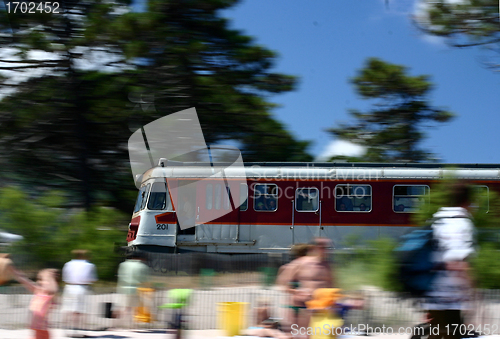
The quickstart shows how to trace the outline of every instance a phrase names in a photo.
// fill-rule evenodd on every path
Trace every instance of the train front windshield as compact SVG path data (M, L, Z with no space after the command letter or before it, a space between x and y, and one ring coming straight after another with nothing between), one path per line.
M173 210L172 205L166 182L155 182L155 183L142 186L139 192L137 200L135 205L134 214L146 208L150 210Z
M166 182L157 182L152 185L149 201L147 207L151 210L172 210L172 206L169 194L168 193L168 188Z

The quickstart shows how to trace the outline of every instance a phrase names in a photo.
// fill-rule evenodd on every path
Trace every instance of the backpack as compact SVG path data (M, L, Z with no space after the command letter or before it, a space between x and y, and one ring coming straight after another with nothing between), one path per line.
M398 267L397 268L397 277L402 286L403 291L407 293L412 297L421 297L430 290L433 281L436 275L435 266L433 259L433 253L436 248L436 241L433 236L432 222L428 224L403 236L399 245L394 250Z
M427 222L425 226L411 232L403 236L399 245L394 251L397 257L397 277L402 286L403 291L410 295L410 297L419 298L424 296L432 287L432 283L437 273L440 268L433 259L433 255L438 246L438 241L434 238L432 225L439 223L441 219L460 218L469 218L461 214L456 216L438 217L434 218Z

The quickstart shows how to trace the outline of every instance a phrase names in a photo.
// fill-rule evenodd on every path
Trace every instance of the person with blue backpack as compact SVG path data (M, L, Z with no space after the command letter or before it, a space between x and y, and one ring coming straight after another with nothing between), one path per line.
M472 286L472 280L469 273L470 266L468 261L475 251L475 228L469 211L470 207L472 190L471 186L458 182L451 187L449 206L440 208L426 226L415 230L405 235L399 246L395 249L398 265L398 278L406 295L419 300L426 313L426 323L415 326L417 332L423 332L431 339L458 339L472 336L476 334L463 324L462 313L467 307L468 299ZM420 339L421 334L415 334L411 339Z
M434 265L434 275L430 283L430 288L424 294L423 308L428 311L427 317L430 321L430 327L433 331L428 339L459 339L469 336L464 331L462 311L466 310L472 286L472 280L469 273L470 269L469 260L475 251L474 245L475 229L470 212L472 187L463 183L458 183L451 186L450 202L449 207L442 207L433 215L432 232L433 242L432 261Z

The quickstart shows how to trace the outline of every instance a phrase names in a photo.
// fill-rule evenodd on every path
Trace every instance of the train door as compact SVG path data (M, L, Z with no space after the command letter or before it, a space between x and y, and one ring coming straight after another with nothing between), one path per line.
M169 186L172 199L176 202L175 204L177 223L177 242L191 242L195 240L195 203L197 194L196 189L196 180L169 180Z
M249 196L248 192L249 188L247 182L243 183L239 183L238 188L237 196L239 196L239 200L237 202L237 206L234 207L237 209L237 240L249 241L251 239L250 232L250 226L242 226L242 220L247 212L249 207ZM234 197L236 193L232 186L232 193Z
M293 243L293 225L290 223L293 218L293 210L289 198L287 188L284 184L279 186L275 183L263 182L254 182L249 184L249 192L248 209L250 212L250 218L244 218L244 220L250 220L248 229L250 237L244 239L245 233L246 225L241 227L241 240L246 239L254 239L259 250L265 251L284 250L290 247ZM292 198L294 193L292 192Z
M314 187L298 187L295 191L295 196L292 202L293 207L292 216L293 238L293 243L306 243L315 237L320 237L321 217L321 203L318 189Z
M238 225L239 209L235 207L231 200L233 195L239 197L238 186L230 187L226 180L220 179L213 180L203 180L198 182L196 189L197 190L196 219L197 226L196 237L196 241L231 242L236 241L238 237Z

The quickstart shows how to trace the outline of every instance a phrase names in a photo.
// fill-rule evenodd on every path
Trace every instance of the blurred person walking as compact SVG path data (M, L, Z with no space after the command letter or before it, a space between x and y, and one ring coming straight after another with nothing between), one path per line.
M12 262L10 258L10 254L6 253L0 253L0 285L1 285L11 280L13 272L12 269Z
M308 250L308 255L299 258L290 263L288 267L283 270L282 275L279 279L279 283L285 286L286 290L291 296L291 301L293 313L292 324L301 327L308 327L311 315L307 312L306 306L306 302L311 300L316 289L333 287L335 282L332 269L328 261L329 257L329 253L328 249L332 247L331 240L324 238L315 238Z
M50 335L48 329L48 317L51 308L54 303L54 298L58 291L58 285L57 281L58 275L58 270L54 269L45 269L40 271L37 276L37 281L36 283L27 278L24 273L21 272L12 265L10 265L10 269L14 277L30 291L34 294L29 307L32 314L30 327L35 333L34 339L49 339Z
M134 251L127 255L127 260L120 264L118 270L118 278L117 293L122 294L122 303L123 301L121 319L123 328L131 328L134 321L134 309L140 306L140 297L137 289L149 281L150 270L149 267L145 264L146 258L141 252Z
M89 254L87 250L72 250L73 259L65 264L62 271L62 280L66 283L63 294L63 312L65 312L68 326L72 330L69 334L69 337L80 338L85 336L77 332L83 328L82 318L86 311L86 299L90 292L90 285L97 280L96 266L89 261Z
M469 211L471 203L471 186L459 182L451 187L450 207L442 207L433 216L435 220L432 226L436 247L434 253L434 262L437 269L436 276L432 282L430 293L426 293L424 307L428 312L427 316L430 321L431 328L439 327L439 334L431 334L428 339L460 339L467 333L463 333L463 316L462 311L466 310L472 286L472 282L469 271L470 267L468 260L475 251L474 246L474 237L475 229Z

